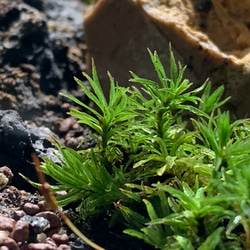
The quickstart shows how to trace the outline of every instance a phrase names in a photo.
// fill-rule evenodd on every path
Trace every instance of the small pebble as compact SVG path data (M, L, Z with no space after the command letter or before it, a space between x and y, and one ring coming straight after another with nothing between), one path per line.
M9 231L5 231L1 230L0 233L0 243L1 245L8 236L9 236L10 232Z
M16 223L14 219L2 216L0 216L0 230L7 231L11 232L13 230L15 223Z
M56 234L52 235L52 239L54 240L57 245L66 244L68 244L69 239L67 234L65 233L61 234Z
M57 197L57 196L66 195L67 193L67 191L63 190L59 191L54 192L54 196Z
M69 112L71 105L68 103L62 103L60 106L63 111L65 112Z
M58 250L71 250L71 247L70 246L65 244L62 244L58 246L57 249Z
M13 230L11 234L11 237L17 242L22 242L22 243L28 240L29 238L29 226L28 222L20 220L18 221L17 221Z
M37 242L40 242L38 243L43 242L44 242L47 237L48 236L44 233L37 234L37 235L36 239L37 237Z
M19 65L19 66L24 72L31 73L35 71L36 69L34 65L26 63L22 63L20 64Z
M24 190L19 190L19 194L25 196L27 195L27 192Z
M9 250L19 250L19 247L15 240L9 237L7 237L2 244L4 244L2 245L8 247Z
M69 117L65 119L60 122L59 129L59 133L64 134L62 133L67 133L72 127L75 122L75 120L71 117Z
M65 138L65 146L68 147L74 148L75 147L79 144L76 138L69 137L71 138Z
M72 126L72 129L77 130L82 130L82 128L80 124L76 122L76 124L75 122Z
M28 245L28 250L56 250L57 248L57 247L49 245L51 244L41 243L31 243L29 244Z
M44 242L45 243L50 245L54 247L57 247L57 245L52 238L48 237L47 237Z
M46 202L43 200L40 201L36 204L39 206L40 210L40 212L46 211L46 206L47 208Z
M27 214L22 210L17 210L15 211L14 212L14 219L17 221L18 220L25 215Z
M40 211L40 209L38 205L30 203L31 202L27 202L23 205L23 209L27 214L32 215L34 215Z
M6 246L0 246L0 250L8 250L10 249Z

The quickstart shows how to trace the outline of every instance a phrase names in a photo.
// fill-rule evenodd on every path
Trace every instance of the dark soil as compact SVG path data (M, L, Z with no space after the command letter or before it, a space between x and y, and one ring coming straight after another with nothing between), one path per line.
M4 218L11 218L6 224L14 226L6 231L12 232L9 237L0 235L0 250L7 249L90 249L67 228L62 225L58 225L53 235L47 227L41 228L36 232L33 225L37 219L37 215L45 210L40 196L33 187L20 177L19 172L36 182L38 180L30 154L34 149L39 157L47 156L57 161L53 145L46 138L51 134L67 146L75 148L82 139L88 137L89 129L80 126L74 118L68 116L67 112L74 104L61 96L60 92L70 93L90 105L89 101L78 87L73 78L75 76L85 81L81 73L86 70L85 61L85 55L86 47L84 39L83 21L86 5L76 0L60 0L56 1L46 0L0 0L0 136L0 166L8 167L15 176L8 179L8 183L2 184L0 191L0 220ZM87 236L106 249L152 249L144 245L141 241L133 240L122 234L122 228L108 229L109 214L104 214L97 218L93 218L87 222L79 221L75 223ZM77 217L74 204L68 207L65 211L74 222ZM20 240L12 235L19 235L16 224L23 228L22 233L28 229L27 238ZM88 139L82 148L95 146L94 140ZM48 245L28 245L40 241ZM41 240L37 235L42 234L46 236ZM0 232L6 230L6 228L0 228ZM65 237L66 232L66 240L59 239ZM56 216L56 212L51 212Z

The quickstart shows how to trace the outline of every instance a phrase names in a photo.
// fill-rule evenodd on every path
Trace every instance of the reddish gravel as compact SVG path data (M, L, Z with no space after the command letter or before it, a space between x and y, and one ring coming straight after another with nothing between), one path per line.
M41 198L38 193L34 194L29 193L23 190L19 190L13 186L8 186L13 176L12 171L7 167L5 166L0 168L0 184L1 188L0 193L0 250L26 250L54 250L58 249L63 250L74 249L69 244L69 237L63 229L61 219L55 211L47 211L45 207L45 202ZM79 249L87 249L83 244Z

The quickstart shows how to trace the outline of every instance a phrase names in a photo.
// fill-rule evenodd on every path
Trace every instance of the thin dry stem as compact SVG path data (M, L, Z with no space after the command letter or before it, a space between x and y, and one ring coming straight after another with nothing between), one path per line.
M79 237L87 244L93 248L97 250L106 250L90 240L78 230L75 226L70 220L59 208L56 199L50 190L50 186L48 182L46 182L45 176L43 170L42 170L40 161L35 153L31 153L31 157L35 165L36 170L41 187L40 186L39 190L44 197L45 201L46 201L47 205L51 210L58 211L60 215L65 222L74 233Z

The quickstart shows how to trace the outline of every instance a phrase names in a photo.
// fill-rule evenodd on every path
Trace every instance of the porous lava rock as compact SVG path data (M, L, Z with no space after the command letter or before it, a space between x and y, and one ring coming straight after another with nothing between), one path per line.
M84 80L82 73L85 69L85 47L83 27L83 13L87 6L77 0L66 1L62 0L57 1L43 0L0 0L0 119L0 166L7 166L11 168L15 176L12 184L29 191L32 187L19 176L18 172L36 181L36 175L33 163L30 158L30 154L34 149L39 156L51 157L57 162L52 144L45 138L50 135L56 136L54 132L73 144L78 144L86 133L80 126L76 128L72 126L67 128L72 132L69 134L64 128L63 135L60 130L60 125L67 116L66 113L73 104L67 99L59 95L59 92L69 93L80 98L84 103L88 102L82 91L78 91L78 87L73 77L77 77ZM77 137L73 132L77 130ZM75 136L74 140L70 139Z
M82 73L85 69L85 61L84 59L85 47L83 27L83 11L87 7L76 0L70 1L58 0L60 1L40 0L35 1L29 0L0 0L0 4L1 8L0 13L0 109L11 109L18 110L22 117L34 121L49 110L60 111L60 102L57 97L59 92L63 89L66 91L77 91L77 85L73 78L75 76L83 79Z
M15 176L12 181L12 185L13 184L20 188L27 190L35 190L24 179L19 176L19 172L31 179L37 180L36 173L34 166L31 159L31 153L36 152L40 157L45 156L50 158L58 162L58 160L55 155L56 152L55 149L47 139L48 135L55 137L58 137L47 128L32 126L23 122L20 116L17 111L11 110L0 111L0 148L1 148L0 155L0 166L8 166L12 171Z

